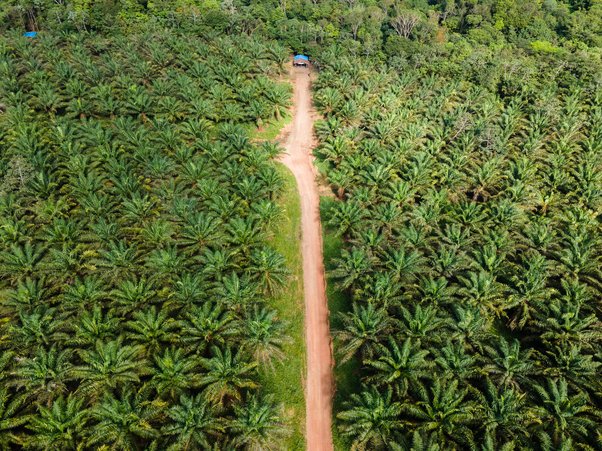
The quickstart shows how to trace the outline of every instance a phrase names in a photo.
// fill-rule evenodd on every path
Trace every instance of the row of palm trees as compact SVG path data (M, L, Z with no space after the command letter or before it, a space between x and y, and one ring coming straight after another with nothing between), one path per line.
M361 384L336 413L338 428L353 449L598 449L602 435L602 386L599 376L602 366L602 273L601 180L602 158L602 91L596 86L561 88L543 74L540 86L524 86L516 96L502 98L466 80L427 76L409 71L400 75L387 69L326 53L316 87L316 105L325 117L315 128L321 143L316 150L338 201L327 213L328 225L344 238L344 247L330 275L349 298L349 309L341 314L335 336L338 361L355 360Z
M266 303L289 276L283 257L270 246L271 231L282 213L276 202L283 184L271 160L279 151L273 144L253 144L247 131L263 121L280 116L288 105L289 91L271 80L287 56L278 45L249 37L244 40L221 36L193 37L157 30L144 34L101 36L90 34L61 36L46 32L35 42L8 35L0 40L0 101L6 109L0 115L0 410L0 449L30 448L35 449L262 449L277 445L287 431L281 407L261 385L259 375L284 357L281 346L287 341L286 326Z

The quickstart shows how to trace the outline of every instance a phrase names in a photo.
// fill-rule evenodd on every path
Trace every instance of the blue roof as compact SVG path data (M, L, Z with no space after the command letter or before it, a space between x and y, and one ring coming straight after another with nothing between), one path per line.
M37 36L38 33L34 31L30 31L32 32L26 32L22 35L25 37L33 38Z
M309 61L309 57L305 55L299 54L301 55L295 55L294 58L296 60L300 60Z

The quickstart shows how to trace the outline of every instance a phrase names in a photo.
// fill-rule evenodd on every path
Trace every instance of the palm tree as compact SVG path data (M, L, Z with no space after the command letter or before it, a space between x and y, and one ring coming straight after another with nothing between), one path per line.
M286 110L290 103L290 93L288 85L268 85L267 88L263 92L273 112L274 117L277 121L281 120L282 116L286 114Z
M209 279L219 280L223 277L225 273L230 271L235 268L234 257L233 253L220 249L215 250L207 249L199 259L204 266L203 268L203 272Z
M280 287L284 284L289 273L286 267L284 257L269 247L255 250L251 254L249 271L252 279L257 281L264 293L271 295L275 294Z
M263 397L254 394L249 397L242 406L234 406L234 419L228 422L228 430L233 433L232 445L251 451L257 451L271 449L282 446L281 442L282 438L287 434L287 429L280 419L280 411L282 409L273 402L273 397L268 395Z
M226 228L228 235L228 242L238 248L244 255L248 255L250 251L258 245L262 238L257 225L256 222L250 219L234 218L228 224Z
M135 310L139 309L144 305L152 303L154 301L156 294L154 281L143 276L141 277L135 277L131 279L122 280L117 283L114 290L110 293L113 300L112 307L123 316Z
M412 339L408 338L400 345L390 336L387 345L388 346L380 345L377 352L378 359L363 361L365 365L375 373L365 379L371 383L378 387L384 385L393 390L394 394L399 398L403 398L407 393L410 384L415 383L418 379L430 376L430 368L433 365L425 359L429 354L428 350L421 349L420 342L412 343Z
M25 397L21 395L15 395L10 392L6 386L0 386L0 449L3 451L8 451L18 444L22 444L22 440L18 432L20 427L29 421L29 415L25 414L19 414L21 409L24 405Z
M424 385L418 385L417 394L419 400L415 403L407 403L403 405L402 410L414 419L414 423L418 430L431 431L437 435L439 444L450 446L457 446L462 445L471 446L473 440L471 430L468 426L475 421L474 406L471 402L466 400L468 390L459 388L457 380L451 381L435 379L429 391Z
M71 372L73 378L81 380L78 391L85 395L96 399L102 396L105 392L109 392L130 383L139 383L141 375L148 374L149 370L146 361L141 358L145 351L144 347L139 345L135 346L123 345L122 339L107 342L97 341L93 350L77 350L83 365L75 366Z
M14 289L9 288L6 292L6 299L4 302L4 307L14 312L32 313L43 304L45 300L51 297L52 293L51 289L47 285L47 279L43 277L38 279L26 278L25 280L19 281Z
M24 245L20 246L15 244L11 246L10 251L4 251L0 252L0 274L9 282L14 283L25 277L31 277L38 268L43 258L45 251L40 245L33 245L28 240Z
M63 324L58 315L56 309L44 306L40 306L34 310L31 314L18 313L18 324L8 326L13 340L17 340L19 347L28 350L35 346L48 346L54 342L60 342L66 338L66 334L62 332L63 328Z
M339 279L338 285L339 283L340 288L345 290L353 287L371 270L373 258L372 258L363 250L354 248L351 252L344 249L342 250L340 259L334 259L335 269L331 271L332 278Z
M199 363L207 372L200 377L200 383L205 387L203 392L206 399L213 404L221 407L233 401L241 401L241 391L244 389L252 389L257 387L256 383L253 379L257 366L257 362L249 362L244 359L240 351L234 353L230 347L226 347L223 351L216 346L212 346L211 350L212 354L212 358L202 358Z
M139 449L140 439L152 444L154 439L158 438L160 432L153 426L153 420L156 419L161 409L161 403L154 401L149 401L137 395L130 393L123 393L118 397L105 395L101 402L91 410L91 418L97 422L89 430L87 444L92 445L108 445L113 449L127 451L134 451Z
M484 341L492 336L491 329L491 318L485 317L477 307L470 307L466 308L458 306L454 306L454 321L450 322L452 333L451 337L460 341L464 344L475 348L479 350L483 348Z
M561 347L555 346L546 352L546 374L554 376L562 376L578 387L585 389L591 388L591 384L596 378L602 364L602 362L594 359L594 355L590 354L580 346L575 344Z
M177 327L177 322L168 316L168 312L164 309L157 311L156 306L152 306L145 311L137 311L132 314L133 319L125 324L127 330L126 337L134 343L143 347L147 357L158 352L166 343L175 342L178 338L172 336Z
M392 392L389 388L385 393L381 393L373 387L368 388L364 387L360 394L352 394L346 405L347 409L337 414L337 418L343 422L339 427L343 435L352 438L351 450L369 450L390 449L399 443L402 424L400 417L402 410L402 405L392 400Z
M545 387L536 383L533 387L541 402L540 413L545 425L545 430L551 435L553 446L558 446L570 438L577 440L583 439L587 441L602 418L602 413L590 404L588 396L584 392L577 391L570 395L567 381L563 378L558 379L547 379Z
M423 431L419 431L417 430L412 433L411 442L405 444L407 448L411 451L440 451L441 447L438 442L436 434L432 433L426 433ZM401 447L392 447L392 449L396 451L399 449L406 449Z
M352 312L340 314L342 324L340 328L336 333L335 338L342 344L339 348L339 352L341 356L341 362L345 362L358 355L364 358L370 358L376 353L378 344L382 342L387 335L393 332L393 320L389 315L387 311L383 309L378 309L372 304L363 305L354 302L352 306Z
M528 438L530 427L538 422L538 416L536 410L526 407L526 395L517 391L513 388L498 387L492 383L490 379L485 379L486 387L484 396L479 395L484 417L483 425L485 429L485 433L500 439L511 437L515 439Z
M31 358L22 359L16 368L10 385L17 387L19 389L24 389L28 398L33 399L40 404L50 404L57 396L61 395L67 391L67 384L72 366L71 359L73 352L70 350L60 350L55 344L47 351L42 348L38 349L35 355Z
M331 216L328 221L328 225L336 228L337 234L340 236L348 234L350 230L351 230L358 226L365 217L366 213L364 209L354 200L350 200L345 202L335 203L330 212Z
M586 348L595 348L602 339L602 324L593 313L587 316L582 313L582 307L578 304L567 303L563 300L557 298L553 298L548 302L545 310L538 312L535 324L542 332L540 336L544 343L549 344L556 345L564 348L570 345L580 345Z
M151 273L156 275L157 279L164 282L172 282L174 278L173 275L181 273L185 266L185 261L184 256L178 254L177 248L173 245L172 245L162 249L156 249L150 253L146 261L145 265Z
M71 332L68 343L75 346L90 347L98 341L105 341L116 337L118 332L120 323L119 319L112 316L110 310L104 315L99 305L95 305L91 311L84 311L76 322L75 320L70 328Z
M174 291L173 295L177 306L188 306L205 298L207 293L204 289L204 281L201 274L185 272L180 274L178 278L174 283L173 289Z
M214 290L216 296L220 298L230 310L239 312L243 306L246 306L257 300L260 295L259 285L257 281L252 281L248 275L238 276L236 272L233 272L228 275L224 276L220 281L216 282Z
M86 277L76 279L73 283L65 287L63 293L63 298L66 303L76 306L79 308L86 306L94 305L105 299L107 294L104 290L104 285L100 279L92 276L84 276Z
M154 356L154 365L150 372L151 377L149 384L155 389L157 394L160 398L177 399L182 393L198 384L198 378L197 371L199 363L196 358L185 355L182 349L168 348L160 355Z
M213 302L206 302L199 306L196 306L187 313L185 319L179 322L180 331L179 336L182 344L186 350L198 354L203 353L209 346L226 344L229 339L239 334L240 330L239 322L231 311L227 311L217 303Z
M491 359L492 363L485 365L483 369L490 376L498 383L504 386L509 386L519 388L521 383L527 380L529 376L535 373L536 369L533 359L534 349L522 350L520 342L515 339L510 342L503 337L499 337L493 346L489 346L485 348Z
M119 282L128 279L128 275L134 274L134 269L137 265L138 256L139 252L133 247L128 245L123 241L116 242L112 241L107 244L107 249L101 249L99 253L101 258L94 262L97 266L103 269L103 277L105 280Z
M70 394L67 398L60 396L48 407L39 407L38 415L33 416L27 427L33 434L25 441L25 447L36 449L48 449L77 450L81 448L89 419L89 412L83 408L83 399Z
M397 248L387 253L384 259L386 267L391 271L395 278L394 281L397 283L403 283L411 280L415 277L413 275L422 271L424 263L424 259L420 253L416 251L412 251L401 248Z
M210 450L225 430L223 423L217 416L211 405L204 400L202 393L195 396L180 395L179 404L174 405L167 411L167 415L171 421L161 428L161 433L169 437L170 439L169 451L186 451L194 449L205 449Z
M441 317L441 312L435 307L431 305L424 308L419 303L411 310L401 305L398 312L400 331L405 335L422 340L426 342L431 342L437 340L438 336L436 332L442 330L440 329L450 322Z
M469 304L473 306L478 306L486 309L500 315L506 307L504 300L502 286L491 273L483 271L476 273L470 270L468 277L458 276L463 286L458 290L458 294L464 297Z
M439 349L435 349L434 352L436 356L435 362L441 369L442 373L450 375L461 382L463 382L467 379L476 377L481 373L480 369L477 365L478 361L475 355L467 352L465 347L462 343L456 342L452 342Z
M526 256L523 263L520 267L520 275L516 275L512 277L512 293L510 299L510 304L517 307L517 311L513 316L511 323L511 327L524 328L533 317L534 313L553 295L554 291L547 287L547 280L549 276L549 262L541 255L537 253L533 253Z
M283 360L285 356L283 349L283 345L289 341L284 334L286 325L279 321L275 310L270 310L255 305L243 322L245 330L245 336L242 343L243 348L248 349L255 360L262 364L271 365L274 360Z

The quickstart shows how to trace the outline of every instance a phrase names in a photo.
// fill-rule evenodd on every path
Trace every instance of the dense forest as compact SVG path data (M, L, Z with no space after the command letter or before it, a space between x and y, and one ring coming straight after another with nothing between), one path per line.
M602 0L96 0L6 0L0 10L0 449L279 449L290 430L273 395L261 386L260 373L281 358L288 327L266 303L287 281L289 270L270 243L273 226L282 213L276 202L283 186L273 161L280 147L251 140L250 129L286 115L291 92L277 81L292 50L309 53L318 75L313 87L315 106L322 116L315 131L319 143L314 152L333 195L323 225L342 238L342 250L329 276L348 300L333 332L338 371L352 371L357 384L334 409L340 449L381 450L595 450L602 444ZM23 31L40 31L37 39L22 38Z

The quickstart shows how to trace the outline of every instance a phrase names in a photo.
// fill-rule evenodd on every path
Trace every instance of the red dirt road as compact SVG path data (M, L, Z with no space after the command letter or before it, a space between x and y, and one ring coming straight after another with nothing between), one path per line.
M307 357L307 374L305 391L306 403L306 438L308 451L333 451L331 424L333 388L333 365L328 306L326 295L322 248L322 234L319 211L319 197L316 179L316 171L313 165L312 149L314 144L313 133L314 116L312 112L309 71L304 68L293 68L291 74L294 90L293 122L282 133L286 153L280 159L295 176L301 202L301 215L303 272L305 305L305 326Z

